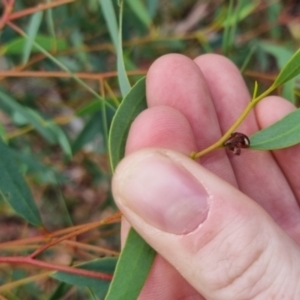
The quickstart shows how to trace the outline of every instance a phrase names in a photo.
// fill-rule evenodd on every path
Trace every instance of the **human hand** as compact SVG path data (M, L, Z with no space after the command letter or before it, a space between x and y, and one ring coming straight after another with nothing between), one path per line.
M113 180L113 191L116 202L126 219L158 254L139 299L173 300L180 299L298 299L300 294L298 279L300 275L300 212L299 208L300 190L300 145L272 152L263 152L243 149L239 157L224 149L219 149L201 157L200 162L195 162L188 157L192 151L203 149L217 141L239 116L249 100L250 96L239 72L233 64L222 56L210 54L198 57L193 61L181 55L169 54L158 59L151 67L147 76L147 95L148 109L141 113L133 123L128 138L125 158L117 167ZM278 120L296 108L282 98L271 96L259 103L237 131L250 135ZM124 221L123 234L124 239L129 225Z

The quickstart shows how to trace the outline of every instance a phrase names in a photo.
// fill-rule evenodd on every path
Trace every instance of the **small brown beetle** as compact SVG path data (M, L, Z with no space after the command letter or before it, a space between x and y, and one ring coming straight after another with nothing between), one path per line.
M236 155L240 155L241 151L241 148L248 148L250 145L250 141L248 137L245 134L237 132L233 132L230 137L224 142L224 146L230 150Z

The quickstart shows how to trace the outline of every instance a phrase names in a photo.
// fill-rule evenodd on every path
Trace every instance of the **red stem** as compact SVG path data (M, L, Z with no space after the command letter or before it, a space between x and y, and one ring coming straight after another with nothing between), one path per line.
M5 25L9 19L10 16L13 10L14 2L14 0L4 0L4 3L5 7L4 12L1 19L0 20L0 32L2 29Z
M0 263L17 264L21 264L32 265L52 270L65 272L78 275L100 279L110 281L112 280L113 275L109 274L101 273L93 271L66 266L58 265L37 260L30 258L32 257L26 256L28 257L0 257Z

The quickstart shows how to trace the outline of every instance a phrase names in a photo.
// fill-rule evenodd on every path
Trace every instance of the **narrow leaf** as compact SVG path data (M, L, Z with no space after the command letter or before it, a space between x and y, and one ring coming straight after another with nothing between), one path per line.
M51 121L44 120L39 114L38 112L31 109L20 104L12 98L7 95L7 94L0 91L0 98L1 102L0 107L4 106L4 111L10 114L14 120L18 120L23 122L23 125L30 124L34 128L51 144L60 144L65 154L69 157L71 157L72 153L70 144L66 135L60 127Z
M153 18L157 12L159 7L159 0L146 0L147 11L148 11L151 18Z
M95 294L102 300L106 294L109 287L110 282L106 280L102 280L90 277L86 277L74 274L67 273L63 272L56 272L50 276L54 278L63 282L70 284L74 286L88 287L92 289ZM97 259L80 265L77 267L83 269L92 271L96 271L107 274L113 274L117 262L117 258L103 258Z
M268 127L256 133L250 137L251 148L259 150L268 150L279 149L289 147L299 143L300 141L300 109L297 109L279 121Z
M55 135L50 128L47 127L47 122L44 120L42 118L37 112L29 108L23 106L16 101L5 93L0 90L0 98L1 102L0 106L2 107L3 106L5 111L11 114L11 115L13 119L15 114L19 114L31 125L51 144L54 144L56 140L56 136Z
M126 243L118 262L116 271L107 296L105 299L110 300L137 299L147 277L155 256L155 251L132 229L131 229L127 238ZM139 113L147 107L145 91L145 78L143 78L138 81L125 98L124 98L117 111L112 122L109 139L109 150L112 170L114 170L119 161L123 158L125 151L126 140L132 122Z
M94 113L98 112L96 111L101 111L102 107L102 103L97 100L92 100L94 101L91 101L87 104L81 108L76 112L76 115L81 117L87 115Z
M64 131L61 128L61 127L56 124L52 122L50 122L49 124L48 122L48 127L52 132L54 134L56 143L60 145L62 150L67 157L70 158L72 157L72 151L69 139L68 138Z
M87 144L91 142L96 140L96 138L103 129L102 126L101 118L101 114L100 112L96 112L86 123L84 128L83 129L78 135L75 140L72 146L72 149L74 153L75 153L81 149ZM97 103L99 103L98 100Z
M127 0L127 2L130 7L132 11L136 16L136 17L140 19L140 20L147 28L150 26L151 22L151 18L146 8L141 0Z
M130 126L132 122L140 112L144 110L147 106L146 102L145 87L145 77L137 82L123 100L118 109L112 121L111 128L109 136L109 148L111 167L113 171L117 164L124 156L126 141Z
M282 84L286 82L296 76L300 73L300 47L297 52L293 55L281 71L273 84L273 86L277 87Z
M229 3L226 18L224 22L224 31L222 39L222 53L227 54L228 52L230 41L230 32L232 24L231 24L226 20L229 20L230 16L234 15L233 12L233 5L234 1L233 0L229 0Z
M103 107L102 103L97 100L91 100L89 103L78 109L78 110L76 113L76 115L82 117L87 115L97 113L95 112L100 111L104 108ZM105 101L105 103L109 103L111 105L106 105L107 114L110 116L115 114L117 107L114 106L115 104L111 98L106 98Z
M98 93L94 91L91 87L78 77L72 72L63 64L61 63L59 59L56 58L48 52L41 46L37 43L38 42L33 41L33 44L36 49L37 49L47 57L59 67L63 70L67 72L70 76L72 78L83 87L93 95L99 100L101 101L105 101ZM22 36L27 39L29 38L27 34L23 33L21 33ZM111 107L114 108L109 103L105 102L106 105Z
M235 10L230 13L228 13L228 15L224 21L223 24L223 26L236 26L238 22L239 22L247 18L256 8L260 3L258 2L260 1L244 1L246 0L237 2L237 6L236 6Z
M38 182L46 183L56 185L59 183L66 184L67 178L62 174L57 171L53 168L41 162L39 157L31 153L27 154L17 150L11 149L10 148L10 152L14 159L20 163L20 167L26 175L32 176Z
M119 258L114 276L105 300L114 300L137 299L143 286L153 262L156 253L136 232L133 228L131 228L127 238L126 244Z
M283 69L284 67L292 56L294 52L287 47L282 45L274 44L269 42L259 41L258 44L262 50L263 50L274 57L279 68L279 69Z
M55 31L55 26L53 9L49 8L46 11L46 21L48 30L51 35L56 42L57 38ZM54 47L54 49L57 49L56 44L55 42Z
M37 43L47 51L53 51L53 49L60 51L66 50L68 46L67 42L63 39L55 39L51 37L43 35L37 35L35 39L36 43ZM0 53L7 54L19 54L23 53L23 49L24 49L27 39L23 37L18 37L7 43L0 46ZM38 48L34 45L31 50L31 53L35 53L39 52Z
M43 12L41 11L36 13L31 17L31 18L27 34L28 34L28 38L26 42L23 54L22 60L22 64L28 63L27 62L30 56L31 50L34 44L33 43L35 39L42 20L43 14Z
M128 93L130 89L130 84L126 72L123 59L122 38L122 20L123 6L123 2L121 1L120 5L119 28L118 27L117 20L113 4L111 0L99 0L101 5L105 20L109 30L110 35L116 50L117 54L117 62L118 78L119 84L123 97Z
M131 87L129 81L126 71L123 57L122 36L122 26L123 6L123 1L120 2L119 24L118 44L117 45L117 64L118 78L119 84L121 91L123 97L125 97L130 90Z
M282 97L283 97L287 100L295 104L296 102L296 96L295 92L296 78L292 78L294 79L290 80L284 84L283 83L282 90Z
M42 224L38 209L32 197L30 190L21 173L15 162L15 157L12 153L10 148L0 139L0 151L1 155L0 160L0 170L1 174L0 179L0 198L6 200L15 211L30 223L36 226L41 226Z
M260 47L265 51L273 56L276 60L279 69L283 69L286 65L293 54L293 52L285 46L277 45L269 43L263 42L259 42ZM295 103L295 94L294 92L295 84L297 77L297 76L290 80L289 80L283 84L282 92L282 96L293 103Z
M107 24L110 35L111 38L114 45L115 49L117 49L118 41L118 27L116 15L114 10L113 3L111 0L99 0L99 2L101 6L106 23Z

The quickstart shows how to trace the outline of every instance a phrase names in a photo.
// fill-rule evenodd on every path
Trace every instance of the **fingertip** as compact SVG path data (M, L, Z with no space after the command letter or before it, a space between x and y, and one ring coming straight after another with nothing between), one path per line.
M239 70L234 63L224 56L216 54L206 54L197 57L194 61L202 71L208 86L217 114L223 132L227 130L232 124L233 120L236 120L243 111L250 100L250 95ZM248 118L246 122L241 125L246 129L245 133L252 132L256 125L254 118Z
M149 107L164 105L172 107L181 112L186 118L190 124L196 140L198 150L209 146L219 138L220 134L218 123L216 116L215 111L205 79L201 71L194 61L182 55L176 54L170 54L160 58L153 63L147 75L147 99ZM210 125L210 130L206 132L202 129L209 127Z
M131 126L127 141L126 150L126 154L129 154L140 149L150 147L157 147L171 149L187 155L196 150L196 145L194 136L190 124L181 112L171 107L165 106L156 106L143 111L134 121Z
M195 69L197 72L197 68L193 60L186 56L181 54L174 53L170 53L162 56L158 58L153 62L148 71L147 75L147 79L146 79L148 84L152 84L152 81L156 82L156 81L160 82L160 79L165 79L169 77L165 77L168 73L173 76L174 76L174 72L183 72L185 71L181 69L184 67L188 69L193 68L191 69Z
M186 106L187 104L192 105L192 101L189 100L190 95L198 96L200 90L200 87L205 86L202 74L194 61L186 56L179 54L173 54L175 53L162 56L155 60L149 69L146 80L147 92L147 100L149 106L162 105L168 105L177 108L182 104Z
M240 74L239 70L237 67L231 60L224 56L219 54L209 53L208 54L204 54L199 56L194 59L195 62L198 66L209 67L215 68L216 67L220 69L225 69L229 71L236 72Z
M278 121L288 114L295 110L296 108L291 102L281 97L277 96L268 96L262 100L256 105L255 110L257 121L260 128L262 129L267 127Z

